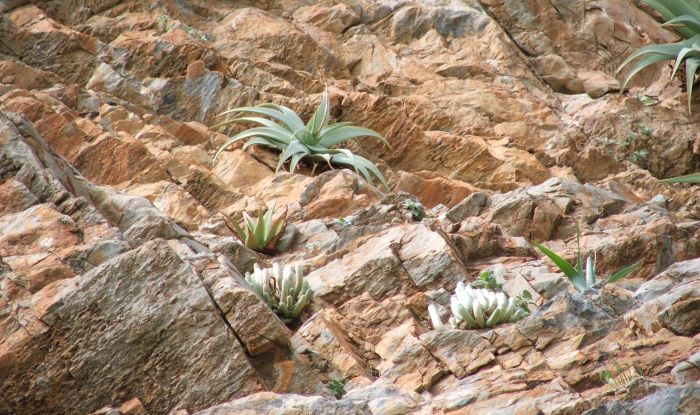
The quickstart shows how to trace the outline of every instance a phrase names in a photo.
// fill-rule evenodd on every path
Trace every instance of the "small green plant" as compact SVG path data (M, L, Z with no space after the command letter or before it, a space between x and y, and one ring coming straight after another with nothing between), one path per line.
M577 245L578 249L577 256L577 263L576 268L550 249L543 245L535 243L534 245L541 251L562 271L572 284L578 291L584 291L592 287L596 282L595 259L589 255L586 259L586 264L584 269L580 245L580 232L577 224ZM613 274L607 281L607 283L613 283L625 277L634 271L641 263L637 262L622 269Z
M675 60L674 66L671 77L675 76L681 64L685 63L686 79L689 112L691 112L692 94L695 76L700 65L700 3L696 0L642 0L662 15L666 22L663 26L671 28L679 35L685 39L679 42L667 44L650 45L641 48L627 58L619 68L618 72L637 58L641 58L631 69L624 82L622 90L635 75L645 68L660 61Z
M478 278L473 281L470 285L474 288L482 288L495 291L497 290L501 290L502 284L497 282L494 271L490 269L487 269L480 274Z
M533 303L532 299L532 295L529 290L523 290L522 293L517 296L516 297L516 305L526 312L529 313L529 305Z
M611 371L607 370L603 370L599 372L599 377L604 383L608 383L612 378L613 377Z
M645 95L643 95L637 94L637 98L643 105L648 106L653 106L659 103L659 99Z
M349 217L338 218L333 221L333 225L343 230L350 228L353 225L352 221L352 217L347 216Z
M337 399L340 399L346 394L345 387L347 380L343 378L338 379L333 378L328 383L327 387L333 394Z
M322 241L313 241L315 242L310 242L305 244L305 248L309 250L313 250L317 249L324 244L323 243Z
M272 254L276 252L276 245L280 238L283 234L286 226L287 209L283 214L276 218L274 216L274 206L265 212L261 208L258 212L258 216L253 218L243 211L243 222L238 224L231 218L223 214L224 223L236 238L240 240L247 248L267 254Z
M643 125L644 124L639 123L638 125L637 123L637 130L642 134L648 137L653 133L653 129L651 127Z
M241 140L248 140L243 149L253 145L262 145L275 148L281 152L276 172L289 160L289 171L294 172L302 159L309 159L314 162L324 162L331 166L335 164L350 166L370 184L375 176L388 190L388 185L380 170L370 161L363 157L353 154L350 150L334 147L347 141L366 136L375 138L388 146L389 144L380 134L370 129L353 126L348 122L341 122L330 124L330 106L327 90L323 95L321 102L313 115L305 125L301 119L294 111L287 107L274 104L264 104L253 107L240 107L226 111L218 116L248 113L268 117L242 116L223 122L219 126L235 123L255 123L261 126L246 130L230 138L218 151L215 156L215 160L224 149Z
M649 151L646 149L639 149L632 153L629 158L630 162L634 163L635 164L639 164L643 161L647 160L649 155Z
M500 323L516 321L530 313L518 305L516 299L502 292L496 292L485 289L475 289L460 281L450 299L450 307L452 314L448 322L453 329L468 329L492 327ZM446 331L445 327L434 304L429 304L428 311L434 327L437 331Z
M313 297L313 292L303 277L302 267L298 264L293 268L287 265L282 269L279 263L274 263L271 269L263 269L256 263L252 274L248 272L245 276L246 281L266 302L280 317L283 322L288 323L297 320L300 313L311 301Z
M169 28L168 24L170 20L170 17L166 15L162 15L158 18L161 24L163 34L164 33L168 32Z
M649 151L645 148L639 148L649 144L652 138L653 129L641 123L630 123L629 121L624 123L621 129L623 132L619 139L607 137L597 137L592 140L605 151L607 155L616 161L620 161L624 159L631 161L632 163L639 164L648 159Z
M205 43L209 40L206 34L199 31L188 25L184 24L180 25L180 27L191 37L201 42Z
M408 209L411 214L413 220L417 221L421 221L427 216L425 210L424 206L419 202L410 199L406 199L402 205L404 208Z

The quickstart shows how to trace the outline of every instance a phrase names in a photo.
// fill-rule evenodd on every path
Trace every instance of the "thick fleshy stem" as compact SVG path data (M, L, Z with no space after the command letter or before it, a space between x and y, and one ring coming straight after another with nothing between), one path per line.
M283 321L288 322L297 319L304 307L310 303L313 298L313 290L310 289L308 282L303 279L303 270L299 264L294 267L287 265L283 268L278 263L274 263L271 269L261 269L259 265L255 264L253 273L246 273L245 278L249 285L267 302L269 306L279 314Z

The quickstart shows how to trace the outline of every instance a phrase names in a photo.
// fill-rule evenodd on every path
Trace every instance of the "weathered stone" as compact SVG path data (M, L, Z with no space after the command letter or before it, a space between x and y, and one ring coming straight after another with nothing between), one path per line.
M37 198L31 193L24 184L13 179L11 179L0 185L0 217L9 214L18 213L26 209L32 205L38 202Z
M681 385L686 384L692 384L700 379L700 352L697 352L689 356L687 360L681 362L674 367L671 372L675 377L677 384Z
M342 302L366 290L374 298L380 300L396 292L396 288L401 287L405 292L414 293L417 289L460 280L463 274L462 265L452 252L451 248L439 233L431 231L423 225L408 225L391 228L371 238L343 257L332 261L323 267L315 270L306 277L317 294L329 301ZM388 285L386 278L394 282Z
M182 225L186 230L196 230L200 224L211 217L204 207L198 204L196 200L188 193L184 191L178 186L170 182L162 181L155 183L130 187L127 191L132 195L145 197L155 205L158 209L175 222Z
M587 415L610 415L622 413L670 413L682 415L689 415L694 413L700 404L700 386L694 385L670 387L662 389L644 398L630 402L613 401L584 413Z
M474 216L478 216L482 209L486 203L487 195L479 191L468 196L448 211L446 217L453 222L458 223L468 217Z
M700 332L700 298L696 297L678 301L660 313L659 318L662 324L667 328L679 335L688 336L693 336Z
M88 412L116 396L138 394L151 414L164 414L177 403L196 409L212 402L255 391L260 387L240 345L232 339L200 281L163 241L154 241L106 263L90 272L68 282L47 299L53 307L41 306L31 311L31 317L41 324L37 334L3 344L4 379L2 385L3 394L14 413L25 414ZM202 356L207 356L207 362L218 361L219 371L202 370ZM53 401L54 388L60 388L61 401ZM167 379L167 389L163 389L161 378ZM204 385L221 385L215 388L200 388ZM153 387L162 392L152 395ZM192 314L192 309L203 310Z
M697 331L696 321L686 318L692 315L695 305L694 299L699 296L700 260L691 260L674 264L665 271L641 286L635 294L635 298L645 302L642 306L632 311L625 316L626 323L634 330L645 333L654 333L667 324L670 329L685 333ZM676 312L688 306L688 311L692 313L689 316Z
M399 172L399 177L393 187L393 191L404 191L414 195L428 208L432 208L440 204L450 207L454 206L458 201L463 199L477 190L474 187L458 180L450 180L430 172L419 172L413 173Z
M269 168L257 161L247 153L241 150L235 150L232 152L225 152L221 153L212 173L228 186L228 189L233 191L253 185L264 178L271 177L274 173Z
M547 54L537 58L534 62L541 77L554 91L569 94L578 94L585 91L584 85L573 70L562 57L552 54Z
M310 319L298 330L297 335L303 338L313 349L314 353L320 353L328 362L332 367L336 371L344 378L353 378L359 376L371 376L371 372L350 341L344 334L342 329L325 313L322 311L315 315ZM304 350L298 350L299 353L304 352Z
M389 331L377 345L375 351L383 359L378 368L381 377L389 380L404 390L420 392L429 389L433 383L443 375L444 368L443 364L435 359L428 350L415 336L413 325L409 322Z
M360 19L354 9L346 4L341 3L330 7L319 5L304 7L297 10L294 15L295 20L314 25L328 31L336 33L341 33L351 26L359 22Z
M281 415L289 413L290 408L305 414L320 414L339 415L343 414L354 415L361 415L368 412L366 406L353 402L326 398L319 396L304 396L291 394L281 395L269 392L253 394L242 399L212 407L208 409L194 413L193 415L227 415L263 413L273 415Z
M583 87L586 93L593 98L598 98L609 92L618 91L620 88L620 83L616 78L601 71L580 71L577 75L583 84Z
M449 368L456 377L461 378L472 373L481 367L490 363L495 359L493 354L494 350L490 343L477 334L462 330L451 330L443 333L432 331L419 336L421 341L433 355Z
M4 257L30 254L42 251L50 251L62 247L77 244L80 240L75 222L69 217L60 213L47 204L35 206L17 214L7 215L0 220L0 256Z

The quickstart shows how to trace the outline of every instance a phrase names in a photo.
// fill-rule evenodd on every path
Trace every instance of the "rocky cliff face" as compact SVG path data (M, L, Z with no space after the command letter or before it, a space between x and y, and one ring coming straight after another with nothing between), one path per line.
M700 142L694 117L687 114L679 81L668 79L669 67L646 72L629 94L619 94L618 64L640 44L674 39L637 1L524 0L348 0L344 1L104 0L4 0L0 8L0 414L200 414L697 414L700 407L700 226L697 187L661 185L655 179L700 171ZM350 170L274 174L277 155L264 148L232 148L214 161L213 154L235 129L215 128L217 114L231 107L269 102L284 103L308 119L326 86L331 96L331 116L380 131L392 148L365 141L350 147L385 170L392 191L371 187ZM269 265L274 259L244 248L226 229L220 213L236 215L272 205L286 206L296 235L274 260L302 264L316 296L299 325L287 328L241 277L256 262ZM502 262L504 291L514 296L527 288L533 295L532 314L518 322L481 330L435 332L426 311L429 303L446 305L456 284ZM603 276L637 260L641 266L627 279L580 293L529 244L540 240L570 260L575 257L577 223L584 252L596 252L598 273ZM435 216L416 223L402 204L409 197L434 210ZM346 394L337 400L327 386L332 379L347 379ZM605 371L634 373L610 385L600 378ZM352 217L352 226L338 226L334 219Z

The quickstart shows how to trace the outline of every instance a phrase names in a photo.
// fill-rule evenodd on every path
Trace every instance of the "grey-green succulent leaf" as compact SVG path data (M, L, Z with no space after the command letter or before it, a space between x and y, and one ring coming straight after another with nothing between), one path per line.
M671 178L660 180L658 180L662 183L691 183L695 184L700 183L700 173L695 173L687 175Z
M581 251L579 245L577 254L579 266L575 268L569 263L561 257L541 244L533 244L539 249L564 273L575 288L579 291L584 291L594 286L597 282L595 262L595 257L587 256L585 268L581 267ZM624 268L613 274L605 283L613 283L625 277L633 272L638 267L640 263L635 263Z
M680 42L665 44L644 46L628 57L618 69L619 71L637 58L642 58L632 67L623 84L622 90L624 90L628 82L639 72L652 64L666 60L675 60L672 78L682 63L686 62L686 79L688 95L688 108L691 113L692 95L693 85L695 81L695 77L700 61L700 3L696 0L642 0L663 16L666 21L664 26L673 30L686 40Z
M222 151L239 141L246 140L245 149L252 145L262 145L275 148L281 152L276 171L280 170L285 163L289 162L289 171L294 172L301 161L306 158L316 161L326 161L328 165L339 164L351 167L367 181L371 184L375 176L388 190L388 185L381 171L370 161L363 157L353 154L350 150L333 148L337 145L362 137L373 137L389 147L388 142L378 133L370 129L353 126L348 122L330 123L330 105L327 90L323 95L321 102L312 116L305 125L301 119L294 111L285 106L273 104L264 104L253 107L239 107L224 112L218 116L234 114L235 118L221 122L218 126L223 126L235 123L251 123L260 125L235 135L225 142L216 153L215 160ZM255 116L237 116L241 114L252 114Z

